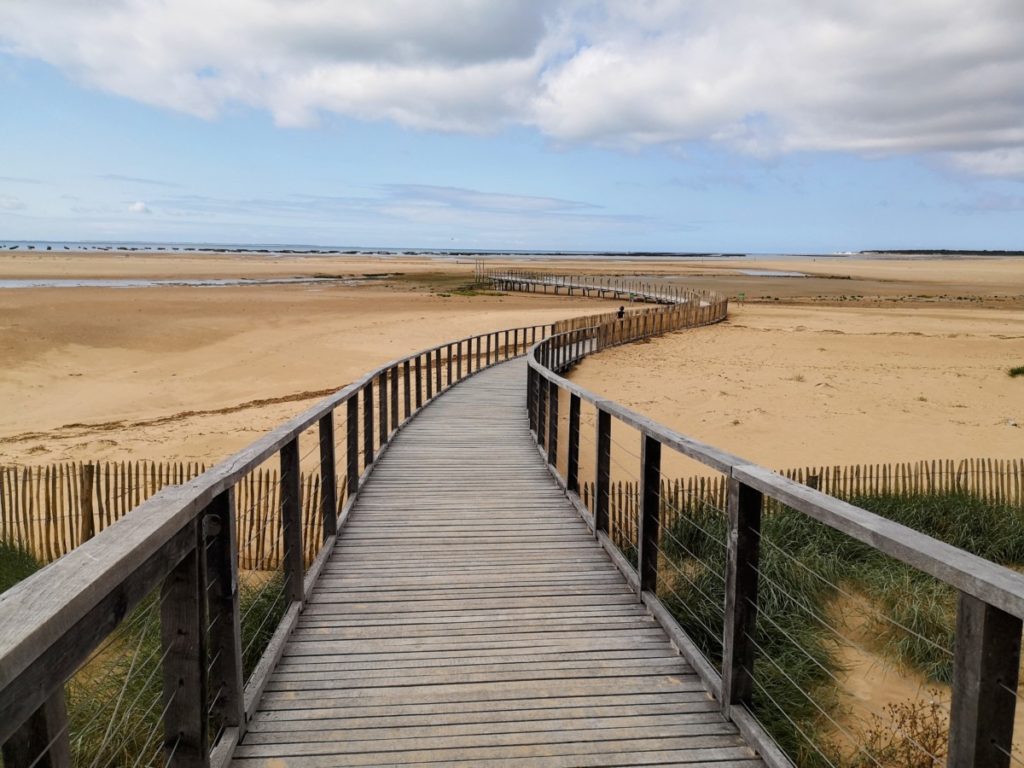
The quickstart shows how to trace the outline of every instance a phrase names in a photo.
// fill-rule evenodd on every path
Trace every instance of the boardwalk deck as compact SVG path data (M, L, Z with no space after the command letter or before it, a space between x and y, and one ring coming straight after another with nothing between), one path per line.
M701 765L757 767L761 765L632 592L552 480L529 435L524 404L525 362L518 360L481 372L434 402L396 438L358 498L349 521L288 644L232 764L238 768L407 765L514 766Z

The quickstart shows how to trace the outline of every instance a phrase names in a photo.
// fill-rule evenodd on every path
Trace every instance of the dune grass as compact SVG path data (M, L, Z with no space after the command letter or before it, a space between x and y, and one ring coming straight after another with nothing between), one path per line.
M42 566L31 553L17 542L0 540L0 594L41 568Z
M835 731L841 667L836 652L839 629L833 607L844 602L863 606L864 635L871 637L870 650L939 684L951 682L956 591L939 581L788 508L766 514L762 522L759 570L758 618L754 707L760 721L800 766L859 764L865 756L845 756L822 734ZM679 518L663 535L663 573L670 584L659 590L664 603L711 662L720 665L723 616L726 516L709 505L695 505L700 511ZM1006 505L984 502L963 493L913 497L857 496L850 502L998 563L1010 566L1024 564L1024 510ZM901 748L887 743L887 753L896 754Z
M1024 365L1019 366L1015 366L1008 369L1008 375L1013 378L1024 376Z

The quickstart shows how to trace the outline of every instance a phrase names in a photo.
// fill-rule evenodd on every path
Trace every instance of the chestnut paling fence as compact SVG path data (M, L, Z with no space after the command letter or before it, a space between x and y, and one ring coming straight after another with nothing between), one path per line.
M110 525L164 487L190 481L207 470L200 462L155 462L142 460L125 462L74 462L28 467L0 467L0 540L19 543L41 562L52 562ZM971 458L780 469L783 476L838 498L866 495L898 496L964 493L985 501L1024 506L1024 459ZM238 554L242 570L278 570L284 554L277 535L258 535L269 526L276 525L280 486L278 469L270 466L251 473L236 488L236 507L248 513L237 520L240 538L250 544ZM703 502L724 509L728 482L724 476L695 475L662 479L661 495L673 502L662 509L662 526L674 524L673 509ZM317 466L299 476L303 499L301 515L306 564L314 560L323 531L320 512L321 480ZM634 527L639 501L639 485L615 479L609 490L609 514L623 530ZM595 491L594 482L583 483L580 494L587 507ZM337 494L346 498L348 477L341 477Z

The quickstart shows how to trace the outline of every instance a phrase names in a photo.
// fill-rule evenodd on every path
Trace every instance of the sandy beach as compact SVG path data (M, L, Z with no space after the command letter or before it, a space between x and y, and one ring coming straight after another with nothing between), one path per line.
M462 335L594 312L610 302L528 294L493 295L463 290L472 281L472 264L408 257L244 257L222 254L0 254L0 278L137 278L141 279L331 277L357 280L353 283L212 287L0 289L0 397L6 405L0 427L0 462L24 465L87 459L217 460L248 443L312 401L387 360ZM697 262L529 262L521 267L638 276L711 288L735 297L727 323L609 351L584 363L573 376L582 383L691 435L776 467L813 462L893 461L935 457L1018 456L1024 447L1021 380L1007 377L1004 369L1024 361L1024 271L1019 260L847 260L759 262L714 259ZM785 278L745 274L751 271L796 271L817 277Z

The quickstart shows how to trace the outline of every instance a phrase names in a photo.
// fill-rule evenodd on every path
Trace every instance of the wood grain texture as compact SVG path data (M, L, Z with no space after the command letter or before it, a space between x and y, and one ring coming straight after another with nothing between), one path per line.
M758 760L631 589L553 481L531 439L524 406L525 363L519 359L478 373L432 403L400 432L360 492L347 523L303 611L233 759L235 766L455 765L552 766L667 765L761 766Z

